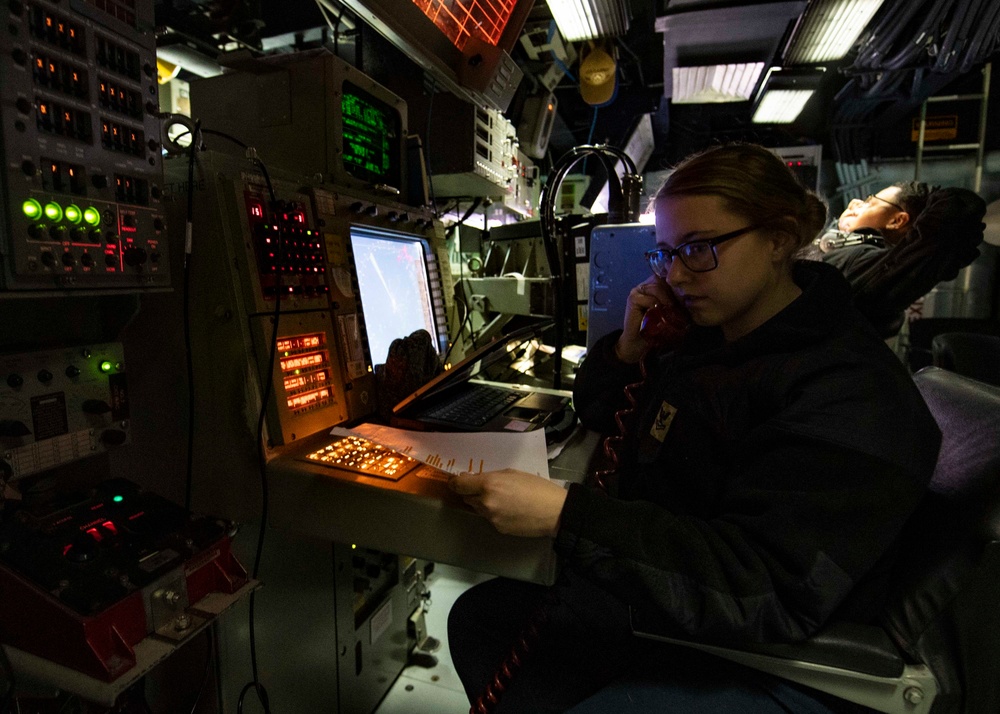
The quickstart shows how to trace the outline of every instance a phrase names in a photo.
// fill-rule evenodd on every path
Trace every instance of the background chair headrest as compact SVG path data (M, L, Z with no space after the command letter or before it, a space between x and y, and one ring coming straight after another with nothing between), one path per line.
M987 511L998 510L995 502L1000 500L1000 388L936 367L926 367L915 374L914 380L942 432L942 442L936 469L928 489L955 500L968 501L981 501Z

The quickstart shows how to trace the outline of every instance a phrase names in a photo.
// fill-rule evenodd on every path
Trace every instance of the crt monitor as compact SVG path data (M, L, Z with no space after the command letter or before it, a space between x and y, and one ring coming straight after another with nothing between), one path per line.
M442 342L437 315L439 311L429 272L430 247L426 240L412 235L366 226L353 225L350 229L350 241L358 287L358 294L367 334L367 343L371 364L384 364L392 341L406 336L419 329L427 330L439 354Z
M401 165L403 124L401 115L397 108L349 80L344 80L341 89L342 152L342 167L345 172L362 181L373 185L400 188L402 169Z

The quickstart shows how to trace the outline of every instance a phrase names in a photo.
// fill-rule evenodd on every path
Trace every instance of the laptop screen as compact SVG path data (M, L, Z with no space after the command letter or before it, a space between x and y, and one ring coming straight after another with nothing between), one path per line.
M451 369L441 373L401 401L393 409L393 414L399 414L421 400L480 375L526 341L540 337L552 324L552 320L544 320L522 327L504 336L499 337L481 346L465 357Z
M424 329L431 335L433 344L439 349L440 343L425 250L430 250L426 242L418 237L377 228L353 225L350 229L351 246L357 278L371 364L384 364L392 341L404 337L419 329Z

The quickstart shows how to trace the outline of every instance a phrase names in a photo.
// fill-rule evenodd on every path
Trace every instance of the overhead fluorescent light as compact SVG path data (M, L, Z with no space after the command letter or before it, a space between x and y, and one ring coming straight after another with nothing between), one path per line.
M692 67L673 67L672 72L672 103L680 104L721 103L747 101L753 96L754 90L765 66L765 62L754 62L720 65Z
M764 94L752 118L753 123L791 123L798 117L805 105L815 92L815 90L770 90Z
M755 109L752 119L752 123L791 123L796 119L816 90L825 72L824 68L807 69L792 69L773 67L768 70L755 99Z
M785 51L784 62L785 66L822 63L841 59L846 55L885 0L813 0L809 5L793 32Z
M550 11L564 39L569 42L574 42L605 37L616 37L624 35L629 28L629 16L625 6L625 0L547 0Z

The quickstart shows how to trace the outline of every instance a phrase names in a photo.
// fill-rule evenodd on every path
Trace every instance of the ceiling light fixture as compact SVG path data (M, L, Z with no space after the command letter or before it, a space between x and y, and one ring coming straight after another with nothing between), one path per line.
M625 34L629 26L629 14L625 5L627 0L547 0L549 8L563 38L569 42L574 42L605 37L617 37Z
M823 67L812 70L794 70L772 67L765 76L755 101L755 109L752 119L753 123L765 123L786 124L795 121L818 87L824 73Z
M672 67L673 94L671 101L675 104L694 104L748 101L752 96L765 66L765 62L754 62L719 65L691 67Z
M798 117L807 102L815 92L815 90L770 90L764 94L752 118L753 123L791 123Z
M786 48L783 60L786 66L818 63L839 60L847 54L871 19L885 0L816 0L811 2L794 29Z

